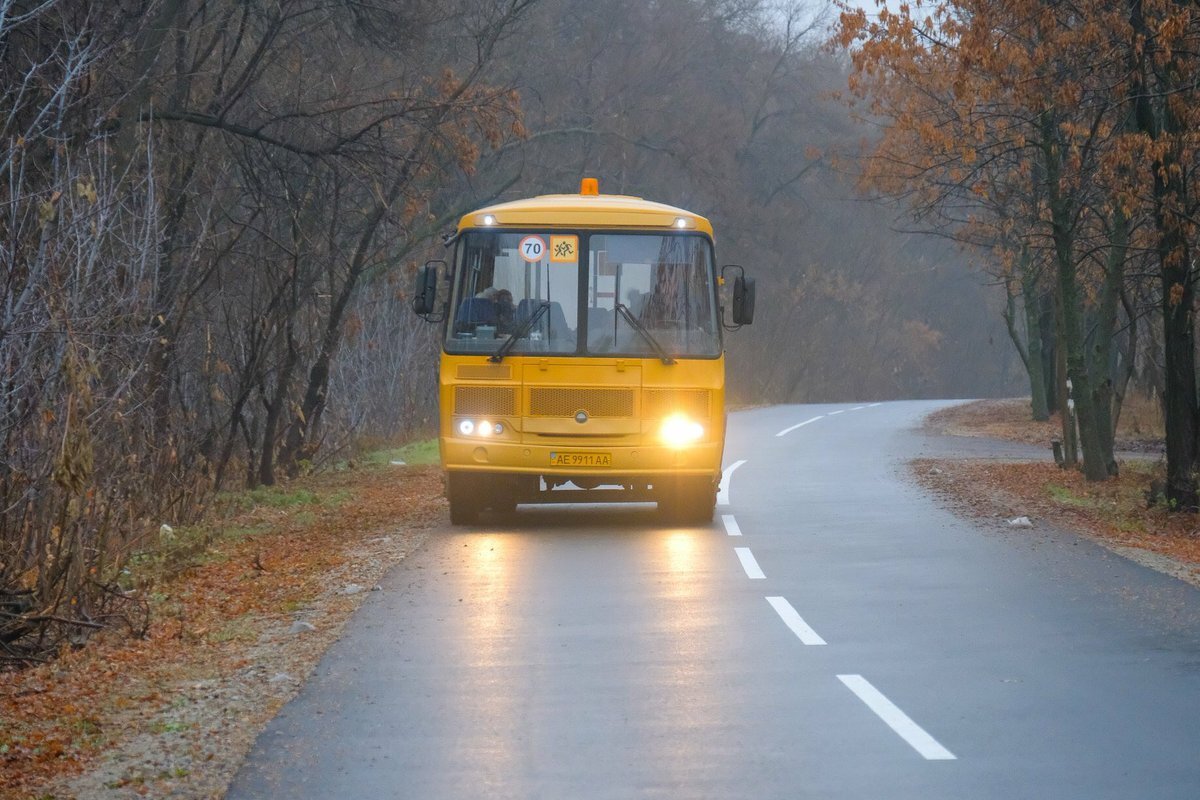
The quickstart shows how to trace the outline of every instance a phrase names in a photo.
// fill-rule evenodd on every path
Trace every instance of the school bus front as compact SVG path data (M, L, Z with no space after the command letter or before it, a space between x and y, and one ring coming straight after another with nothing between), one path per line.
M721 313L710 223L704 218L676 208L639 199L588 192L586 181L582 194L547 196L489 207L463 217L456 235L446 298L441 306L444 325L440 373L440 441L453 522L470 523L481 510L508 511L518 503L652 500L673 517L685 521L711 520L725 437L725 384Z

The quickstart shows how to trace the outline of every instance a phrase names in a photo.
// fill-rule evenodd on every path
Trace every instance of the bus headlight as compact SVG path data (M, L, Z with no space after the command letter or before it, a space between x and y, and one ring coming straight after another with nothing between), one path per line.
M683 447L691 444L701 439L704 434L704 427L699 423L691 420L681 414L675 414L664 419L659 432L660 438L663 443L672 447Z
M501 422L494 422L484 419L480 420L462 419L457 424L457 429L460 435L471 437L484 437L501 436L505 431L505 425Z

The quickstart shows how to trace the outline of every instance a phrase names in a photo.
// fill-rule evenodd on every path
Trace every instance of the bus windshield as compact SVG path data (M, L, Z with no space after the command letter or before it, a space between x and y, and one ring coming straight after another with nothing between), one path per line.
M692 233L664 234L519 231L466 231L460 242L450 303L446 350L453 353L493 353L534 315L539 318L507 352L511 353L654 356L659 350L674 356L717 357L720 351L711 243L706 237Z
M629 317L637 320L664 351L671 355L716 356L720 352L710 243L706 238L696 235L595 234L589 237L588 289L586 298L587 350L594 354L651 354L654 346L629 323Z

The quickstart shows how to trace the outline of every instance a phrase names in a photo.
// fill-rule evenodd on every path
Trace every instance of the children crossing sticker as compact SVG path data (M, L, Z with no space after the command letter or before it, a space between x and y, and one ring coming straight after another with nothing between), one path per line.
M551 261L559 263L577 263L578 253L578 237L573 235L555 235L551 237L550 245Z

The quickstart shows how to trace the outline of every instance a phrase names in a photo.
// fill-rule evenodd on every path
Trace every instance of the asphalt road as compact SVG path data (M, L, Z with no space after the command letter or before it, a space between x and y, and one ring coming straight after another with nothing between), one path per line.
M1019 532L963 521L937 505L904 477L907 458L948 447L911 430L936 402L772 407L730 415L725 502L711 527L664 528L649 507L522 507L515 519L483 521L474 532L446 528L394 570L358 613L300 695L266 728L234 783L232 798L986 798L1200 798L1200 591L1067 534L1043 529Z

